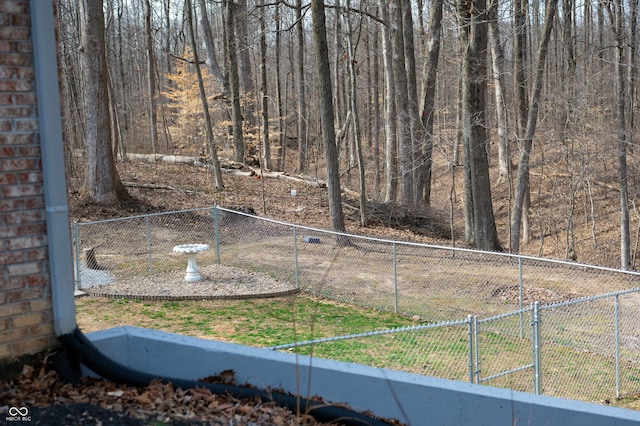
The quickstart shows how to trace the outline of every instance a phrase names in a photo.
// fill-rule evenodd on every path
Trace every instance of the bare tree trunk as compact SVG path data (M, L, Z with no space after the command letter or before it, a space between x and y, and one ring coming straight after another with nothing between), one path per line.
M205 0L198 0L200 12L200 25L205 44L206 49L207 63L218 86L223 96L227 97L229 93L229 85L220 68L215 55L215 47L213 35L208 17Z
M249 123L255 124L255 110L251 100L254 99L255 89L251 64L251 56L252 46L249 45L248 37L249 23L248 19L247 0L234 1L234 30L236 34L236 50L239 61L239 72L241 91L245 96L246 100L245 104L244 113L245 120Z
M463 86L462 102L463 106L463 144L465 148L465 174L470 180L467 186L471 193L469 199L473 210L473 245L479 249L491 251L502 250L499 244L492 205L487 148L488 139L486 130L485 109L486 75L487 23L486 0L476 0L472 2L463 2L459 9L462 14L462 24L469 29L462 38L464 51L462 72Z
M527 87L525 72L527 57L527 36L528 32L527 15L528 0L514 0L514 29L515 33L514 38L514 93L516 133L518 147L521 153L524 149L528 110ZM523 191L522 212L524 212L519 222L519 226L522 226L523 230L522 236L525 243L529 242L529 216L528 214L530 202L529 172L527 167L523 172ZM512 229L509 239L510 251L516 251L511 240L514 231ZM514 243L519 249L519 241ZM520 229L517 234L520 235Z
M381 183L380 176L381 173L380 168L381 163L380 154L380 80L379 71L380 67L379 52L379 41L380 35L376 25L373 35L373 50L370 54L373 59L373 74L371 83L373 87L372 95L373 101L372 110L373 108L373 114L371 126L372 128L373 149L374 177L374 194L379 195Z
M630 15L629 20L629 49L627 57L627 82L628 80L627 97L628 125L626 126L627 134L627 146L633 147L635 143L635 119L637 64L637 36L638 14L638 0L629 0Z
M267 85L267 70L266 57L267 53L266 36L265 13L264 0L260 0L261 12L259 17L260 25L260 80L261 86L260 90L261 94L261 110L262 126L263 130L262 135L262 155L264 163L264 167L269 170L272 168L271 161L269 134L269 117Z
M400 154L400 166L401 200L402 204L406 205L410 205L414 202L413 159L413 143L411 135L411 129L409 109L409 103L407 83L407 75L405 63L404 38L402 16L402 0L391 0L389 4L392 49L393 55L393 67L395 86L397 117L397 131L399 140Z
M408 118L410 140L411 158L411 182L412 188L410 192L413 199L407 202L412 205L417 205L420 200L421 194L418 194L417 189L420 165L419 160L421 147L418 143L419 139L423 139L417 135L424 133L420 121L419 109L416 61L415 55L414 26L411 0L401 0L400 2L402 17L402 25L407 91Z
M298 166L297 171L305 174L306 170L308 143L307 132L306 89L305 77L304 56L305 43L304 45L304 27L302 17L302 0L297 0L296 17L298 23L296 27L297 47L297 91L298 115L297 119L298 127Z
M390 32L387 26L382 26L382 48L385 83L385 136L386 140L385 151L385 202L397 201L397 145L396 122L395 81L393 69L393 62ZM379 0L379 9L382 19L387 22L389 21L389 16L385 0Z
M617 141L620 195L620 253L621 269L625 270L629 270L631 266L630 249L630 226L628 193L626 139L625 107L626 101L625 96L626 92L625 83L625 47L626 43L625 18L624 7L621 0L613 0L614 27L613 31L616 37L617 49L616 73L617 129Z
M276 4L275 9L275 14L274 18L276 27L275 42L275 68L276 98L278 115L279 131L279 145L280 149L279 158L279 163L278 167L280 171L284 171L286 164L286 149L285 126L286 126L283 107L282 84L280 59L281 47L281 31L280 4Z
M428 33L426 39L426 54L422 86L421 93L422 93L420 111L422 129L420 133L421 137L419 156L417 163L418 171L416 181L416 195L419 201L429 206L431 195L432 157L433 149L433 136L435 108L435 102L441 33L443 9L443 0L430 0Z
M156 86L154 48L153 37L151 25L151 16L152 12L150 0L145 0L145 27L147 46L148 93L149 97L149 118L152 152L154 155L154 165L155 163L155 155L157 151L158 140L157 123Z
M327 184L331 226L334 231L345 232L345 227L342 209L338 161L332 99L331 78L329 64L328 46L326 34L325 9L323 0L311 0L312 21L315 52L318 78L319 79L321 120L327 175Z
M352 40L353 35L350 18L350 0L346 0L345 20L347 28L347 47L350 82L350 107L352 114L354 137L359 175L359 192L360 198L359 202L360 210L360 222L363 227L367 225L366 212L366 197L365 170L362 150L361 133L358 110L357 97L356 73L355 64L355 51Z
M498 23L498 0L491 0L489 7L489 40L491 48L492 70L495 98L497 124L498 146L498 156L499 172L498 181L508 180L510 173L512 167L510 157L508 135L508 128L504 82L504 55L500 39L500 35Z
M519 160L515 193L515 197L511 220L511 234L510 239L512 251L517 253L519 251L520 229L522 223L525 197L529 186L529 160L536 128L539 108L539 101L543 80L549 41L557 7L558 0L547 0L545 14L543 32L538 49L534 71L535 71L527 120L527 124Z
M217 154L217 149L214 141L212 125L206 94L204 86L198 53L198 49L195 32L193 26L193 9L191 0L186 0L185 2L188 26L194 58L194 64L196 71L200 96L205 120L205 128L207 136L208 145L212 163L213 171L213 187L217 190L224 188L221 169Z
M84 117L85 123L85 138L87 150L87 175L85 185L85 195L95 202L107 204L126 199L130 197L126 189L120 180L115 164L111 140L112 135L109 114L108 87L108 76L105 50L105 30L102 0L81 0L80 5L81 47L81 63L84 75L85 111Z
M243 135L243 119L241 110L240 95L240 83L238 71L237 50L237 43L235 35L236 22L235 17L236 13L235 8L235 3L229 0L225 1L225 37L226 35L225 46L231 95L232 111L232 127L234 146L234 160L240 163L244 163L245 159L245 149Z

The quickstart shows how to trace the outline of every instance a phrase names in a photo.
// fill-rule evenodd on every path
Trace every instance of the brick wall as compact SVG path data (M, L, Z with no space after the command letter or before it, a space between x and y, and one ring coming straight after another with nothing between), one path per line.
M46 349L55 344L48 263L47 239L38 127L29 8L29 0L0 0L0 360L14 358Z

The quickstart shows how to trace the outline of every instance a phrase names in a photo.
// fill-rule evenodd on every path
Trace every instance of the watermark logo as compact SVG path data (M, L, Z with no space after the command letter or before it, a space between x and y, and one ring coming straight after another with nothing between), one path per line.
M8 411L9 416L5 417L5 421L10 422L31 422L31 416L29 416L29 409L26 407L10 407Z

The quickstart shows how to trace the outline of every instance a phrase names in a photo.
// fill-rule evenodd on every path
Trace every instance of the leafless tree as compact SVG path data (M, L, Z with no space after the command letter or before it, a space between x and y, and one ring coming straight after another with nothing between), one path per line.
M320 93L320 109L323 141L327 173L327 184L331 226L334 231L345 232L345 227L342 206L339 174L339 170L334 123L334 116L332 99L331 80L326 29L325 7L323 0L311 0L312 22L317 74Z
M109 114L108 91L108 77L105 53L105 30L102 0L81 0L80 5L81 49L81 61L84 77L84 135L87 152L87 175L85 185L85 193L90 199L100 203L108 204L129 198L129 194L121 181L115 165L111 140L112 134Z

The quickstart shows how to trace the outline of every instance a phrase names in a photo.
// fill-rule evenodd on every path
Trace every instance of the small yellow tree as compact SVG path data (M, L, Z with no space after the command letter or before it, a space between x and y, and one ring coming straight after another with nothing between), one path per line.
M208 155L206 139L203 124L204 118L200 98L197 77L194 65L185 59L176 59L175 73L167 75L167 79L171 82L170 87L162 94L166 97L169 113L169 130L174 141L176 153L181 154L204 156ZM209 99L209 105L213 106L217 96L213 94L214 86L212 77L207 67L202 67L203 75ZM191 49L187 47L182 58L192 58Z

